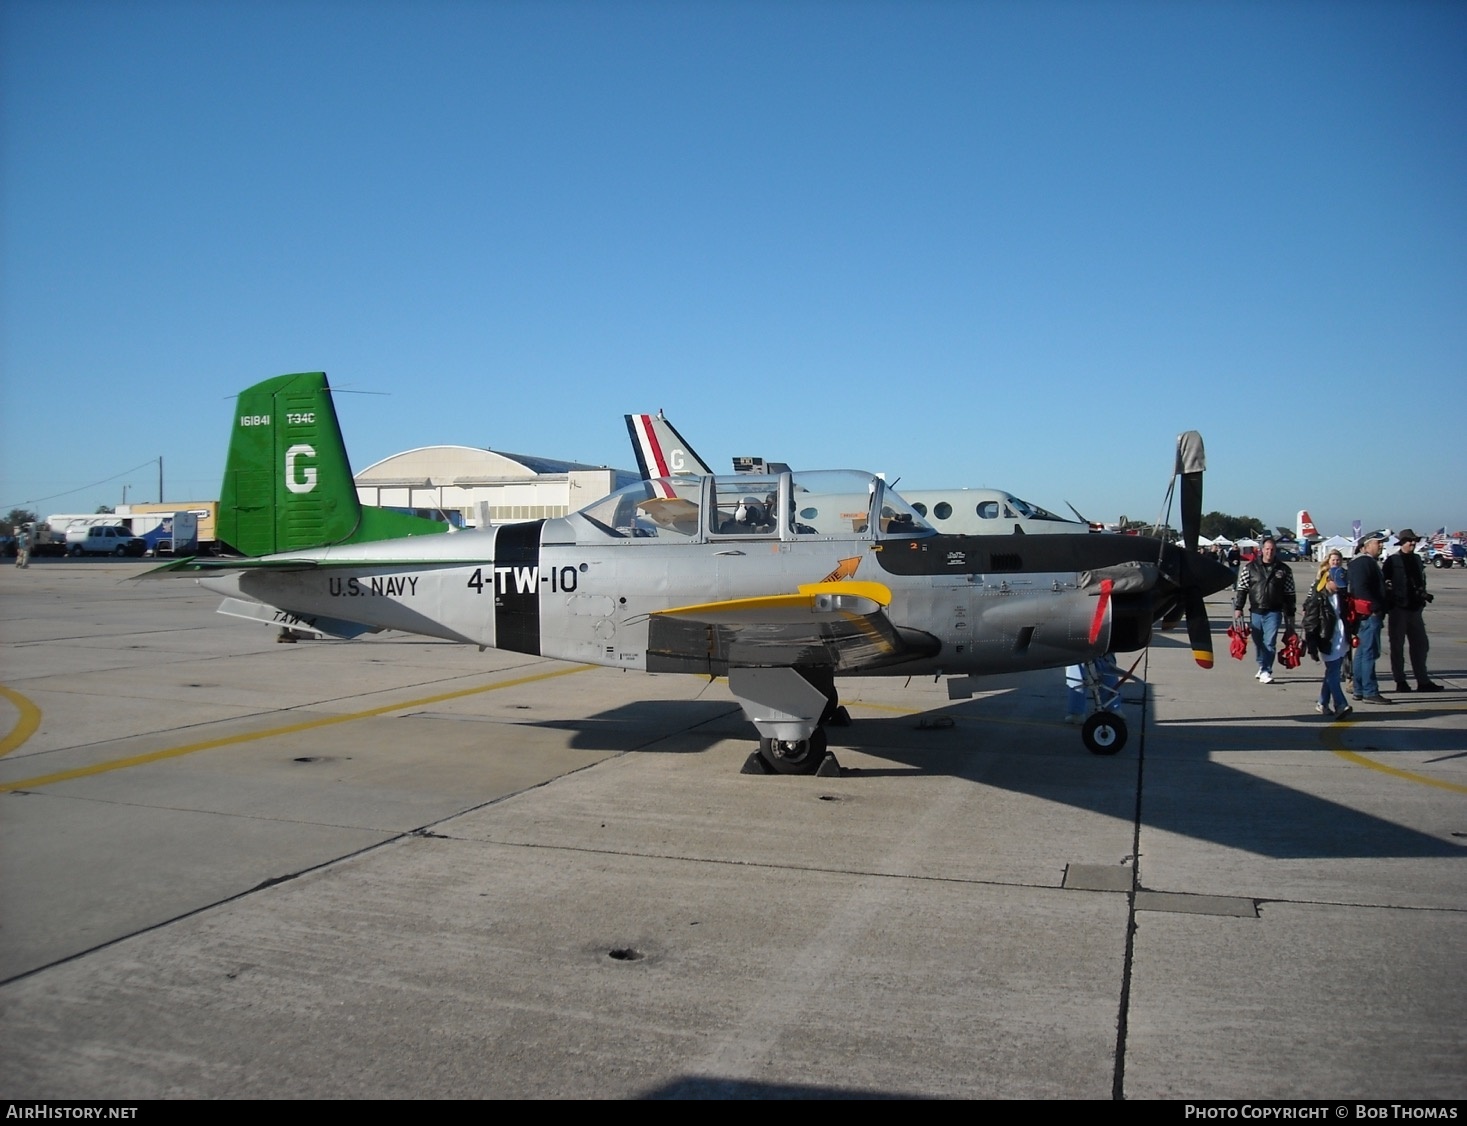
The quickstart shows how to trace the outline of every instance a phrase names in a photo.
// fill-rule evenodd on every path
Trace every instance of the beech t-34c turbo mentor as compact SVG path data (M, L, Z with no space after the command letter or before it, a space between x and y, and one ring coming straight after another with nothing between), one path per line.
M1231 583L1230 570L1176 544L1116 534L957 536L939 534L878 477L849 470L675 477L637 482L571 515L448 535L434 522L362 507L357 500L326 377L311 372L266 380L239 395L217 522L217 537L247 558L184 558L148 574L198 574L203 585L227 595L221 611L338 638L391 629L565 660L638 670L722 675L760 736L757 761L778 773L811 773L826 762L825 724L841 719L835 676L982 675L1065 666L1147 646L1154 622L1176 607L1187 615L1194 656L1209 667L1213 648L1203 598ZM1189 432L1181 442L1183 525L1193 545L1200 516L1201 445ZM1112 754L1126 741L1124 721L1102 709L1082 729L1091 750Z

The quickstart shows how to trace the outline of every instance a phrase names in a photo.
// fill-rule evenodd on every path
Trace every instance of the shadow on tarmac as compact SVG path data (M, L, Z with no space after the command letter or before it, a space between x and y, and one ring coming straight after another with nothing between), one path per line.
M1077 729L1024 714L1026 694L1014 691L951 704L916 715L856 719L850 727L829 729L831 748L839 758L842 747L891 763L890 767L843 769L843 778L853 781L918 774L943 775L1130 821L1136 814L1138 781L1146 776L1139 814L1145 826L1276 859L1467 857L1467 844L1436 837L1212 760L1209 753L1222 747L1230 751L1295 749L1320 755L1322 764L1338 764L1317 736L1328 726L1315 716L1231 728L1231 716L1143 726L1139 694L1133 689L1121 712L1132 728L1128 746L1115 758L1088 754ZM708 701L643 701L618 706L581 721L555 721L549 725L574 731L573 748L588 750L624 750L629 725L649 732L638 753L700 753L750 730L735 705ZM1424 727L1411 733L1412 751L1462 752L1461 740L1452 731ZM955 718L954 728L918 731L920 720L941 714ZM1206 725L1219 736L1203 742L1192 733ZM1312 746L1300 746L1300 735L1313 728ZM1168 738L1170 731L1184 729L1187 738ZM1357 732L1368 716L1350 725Z

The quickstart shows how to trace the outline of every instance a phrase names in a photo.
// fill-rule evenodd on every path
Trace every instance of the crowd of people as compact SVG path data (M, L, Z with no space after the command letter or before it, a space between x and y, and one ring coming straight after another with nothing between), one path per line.
M1271 683L1280 639L1296 639L1310 658L1323 662L1324 669L1315 711L1338 718L1352 714L1353 706L1344 693L1347 684L1354 702L1388 706L1394 703L1382 693L1376 669L1385 636L1389 646L1390 672L1395 692L1439 692L1443 686L1430 678L1427 665L1429 642L1422 614L1433 597L1427 588L1424 564L1415 550L1421 539L1409 528L1396 534L1399 550L1381 563L1385 537L1375 532L1360 540L1348 565L1339 549L1331 552L1322 563L1303 604L1299 631L1296 627L1297 594L1292 568L1277 559L1275 542L1265 538L1255 559L1240 566L1233 599L1235 631L1243 631L1245 606L1260 683Z

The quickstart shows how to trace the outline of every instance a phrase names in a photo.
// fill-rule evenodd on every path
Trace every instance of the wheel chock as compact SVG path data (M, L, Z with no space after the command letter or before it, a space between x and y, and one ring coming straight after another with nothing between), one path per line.
M841 768L834 754L827 751L820 765L815 772L815 776L826 778L841 778Z

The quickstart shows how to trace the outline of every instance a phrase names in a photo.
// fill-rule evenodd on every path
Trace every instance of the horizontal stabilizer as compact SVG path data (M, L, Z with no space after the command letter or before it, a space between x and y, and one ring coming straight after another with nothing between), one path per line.
M261 558L217 557L193 557L179 560L154 568L135 577L139 579L179 577L194 577L244 571L281 573L323 570L350 570L423 567L440 562L455 562L458 557L424 553L414 554L407 550L381 555L373 554L370 550L346 553L318 558L290 555Z
M380 632L380 628L352 621L311 614L299 615L259 603L226 597L218 608L218 612L225 615L257 621L273 626L339 639L352 639L366 633Z
M189 557L172 561L144 572L135 578L142 579L181 577L192 577L205 573L215 573L244 570L268 570L280 572L312 570L321 565L321 561L297 558L256 559L224 557Z

